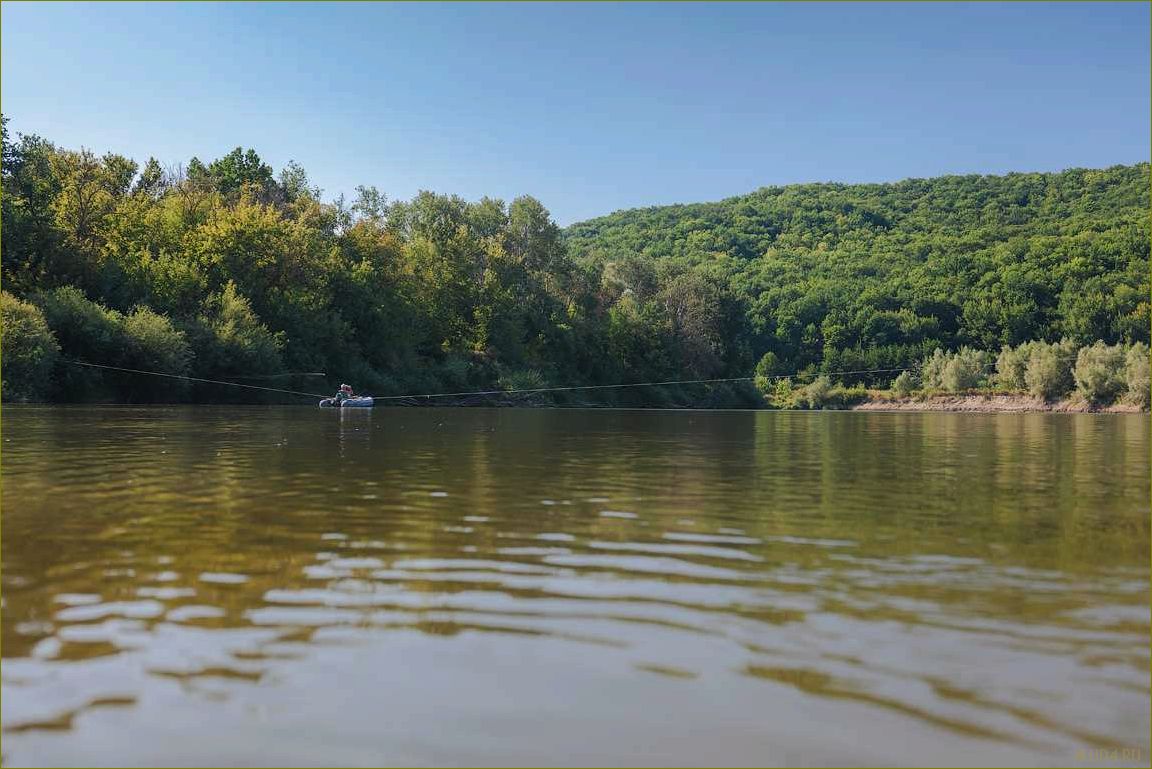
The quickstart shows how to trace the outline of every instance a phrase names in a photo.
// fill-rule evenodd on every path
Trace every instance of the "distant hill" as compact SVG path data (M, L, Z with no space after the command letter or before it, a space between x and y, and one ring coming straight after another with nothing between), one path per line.
M904 365L934 346L970 345L993 350L1034 338L1147 342L1149 335L1149 163L1095 170L1073 169L1058 173L1015 173L1002 176L951 176L883 184L808 184L764 188L750 194L715 202L626 210L570 226L565 233L570 255L579 260L644 273L640 265L683 268L713 277L741 304L750 356L774 353L768 364L790 372L810 365L829 371Z

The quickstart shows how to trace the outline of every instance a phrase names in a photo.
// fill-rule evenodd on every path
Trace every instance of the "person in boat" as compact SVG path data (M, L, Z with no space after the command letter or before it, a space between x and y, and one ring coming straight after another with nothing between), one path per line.
M351 386L347 384L342 384L334 399L337 406L342 405L344 401L355 397Z

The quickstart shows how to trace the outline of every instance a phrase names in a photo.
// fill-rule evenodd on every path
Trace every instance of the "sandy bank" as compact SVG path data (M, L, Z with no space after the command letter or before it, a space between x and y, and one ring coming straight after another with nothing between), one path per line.
M864 411L935 411L958 412L1013 413L1032 412L1105 413L1141 413L1142 409L1134 405L1121 403L1097 408L1080 399L1070 399L1049 402L1028 395L994 394L990 395L941 395L918 399L909 398L889 400L877 397L853 406L853 410Z

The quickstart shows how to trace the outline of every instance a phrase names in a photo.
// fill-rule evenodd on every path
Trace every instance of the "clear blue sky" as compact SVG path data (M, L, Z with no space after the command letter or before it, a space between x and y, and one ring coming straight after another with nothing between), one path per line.
M254 148L278 170L289 158L300 162L328 197L371 183L396 199L427 189L468 197L536 195L563 224L629 207L720 199L762 186L810 181L884 181L916 176L1093 167L1150 160L1150 20L1148 3L1022 4L538 4L4 3L2 7L2 108L17 132L38 133L60 144L170 162L216 158L238 145Z

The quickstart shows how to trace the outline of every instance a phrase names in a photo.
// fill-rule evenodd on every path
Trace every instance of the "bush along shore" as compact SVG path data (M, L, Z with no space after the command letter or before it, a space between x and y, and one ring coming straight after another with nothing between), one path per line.
M1066 339L1058 342L1035 341L1003 348L998 355L965 347L953 353L937 350L923 361L918 371L906 370L895 376L889 389L877 390L834 382L829 376L819 376L804 384L789 378L773 378L758 370L756 384L771 407L789 409L827 409L982 412L1102 412L1125 413L1148 411L1150 399L1149 347L1140 341L1131 345L1097 343L1081 347Z

